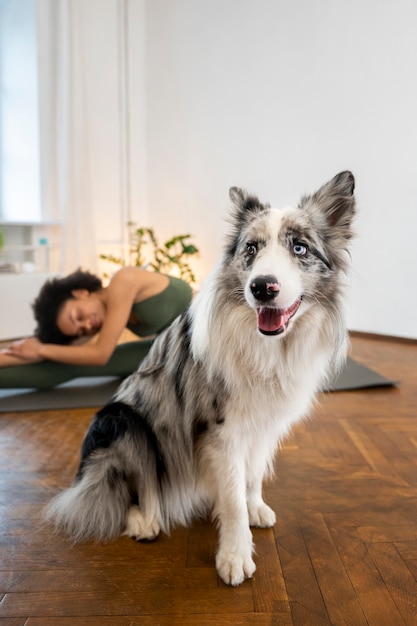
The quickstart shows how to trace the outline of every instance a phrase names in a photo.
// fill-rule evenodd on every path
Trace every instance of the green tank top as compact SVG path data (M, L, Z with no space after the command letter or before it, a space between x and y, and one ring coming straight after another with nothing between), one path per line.
M162 292L143 301L133 305L132 310L139 320L139 324L128 324L127 328L137 335L143 337L154 335L159 333L172 323L175 318L185 310L191 301L192 295L191 287L184 281L175 277L169 276L169 284Z

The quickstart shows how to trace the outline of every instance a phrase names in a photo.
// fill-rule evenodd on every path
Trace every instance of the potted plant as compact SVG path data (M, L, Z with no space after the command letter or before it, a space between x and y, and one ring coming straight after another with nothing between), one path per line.
M135 223L129 221L129 247L127 261L123 258L108 254L101 254L99 258L121 266L127 265L150 268L158 272L169 274L173 272L191 285L197 281L188 259L192 256L198 255L199 249L189 240L193 235L185 234L175 235L160 245L153 228L137 227Z

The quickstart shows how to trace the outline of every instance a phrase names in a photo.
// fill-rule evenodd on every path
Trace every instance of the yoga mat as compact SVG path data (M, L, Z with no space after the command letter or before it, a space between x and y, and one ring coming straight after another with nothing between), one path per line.
M391 387L397 385L398 381L389 380L371 369L359 363L348 357L346 364L338 376L324 391L338 391L355 390L378 387Z
M120 384L120 379L112 377L99 377L97 378L79 378L47 391L36 391L24 389L0 390L0 413L5 412L39 411L78 408L101 407L108 401ZM395 382L387 379L370 369L349 358L346 365L338 377L325 391L338 391L391 386L395 385Z
M36 391L29 389L20 389L0 390L0 413L4 412L39 411L78 408L101 407L106 403L121 383L121 379L114 377L93 377L89 378L78 378L46 391Z

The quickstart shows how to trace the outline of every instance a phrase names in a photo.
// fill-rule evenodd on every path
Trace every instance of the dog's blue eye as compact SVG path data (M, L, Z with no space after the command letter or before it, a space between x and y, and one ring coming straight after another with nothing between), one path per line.
M294 243L293 246L293 251L295 255L300 256L304 256L307 254L308 250L307 246L303 244L299 243Z

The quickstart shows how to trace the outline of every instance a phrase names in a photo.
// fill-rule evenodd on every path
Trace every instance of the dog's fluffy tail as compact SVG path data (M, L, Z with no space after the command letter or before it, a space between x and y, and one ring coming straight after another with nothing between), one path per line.
M51 523L57 531L65 532L74 542L92 540L103 541L115 538L121 535L125 527L127 514L131 499L131 495L122 468L118 467L117 458L110 454L108 449L97 452L92 456L81 474L76 479L73 485L61 493L49 503L45 513L46 520Z
M122 401L111 402L98 412L92 422L83 443L81 456L82 460L75 480L72 486L57 496L48 506L45 513L46 520L54 525L56 530L64 532L76 542L94 539L98 541L110 540L123 534L126 528L128 511L132 504L139 503L143 516L159 516L159 491L164 470L164 464L155 434L143 416Z

